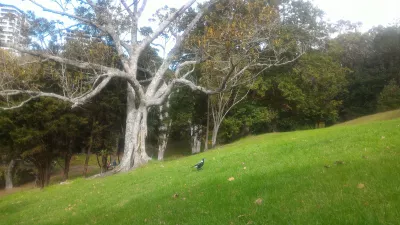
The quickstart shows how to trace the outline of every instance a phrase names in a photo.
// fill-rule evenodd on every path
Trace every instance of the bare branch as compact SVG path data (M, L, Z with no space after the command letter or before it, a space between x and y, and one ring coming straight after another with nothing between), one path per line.
M127 4L125 0L120 0L121 4L123 5L125 9L128 13L130 16L132 20L132 21L136 20L136 18L134 14L130 8ZM133 3L136 4L138 3Z
M158 28L154 31L152 35L143 40L139 47L137 51L140 52L141 52L153 41L166 29L169 25L185 11L195 2L197 1L195 0L190 0L178 10L174 13L170 15L167 19L160 24ZM187 30L189 28L188 26Z
M263 67L267 66L267 68L273 67L273 66L277 67L289 64L294 62L298 59L303 55L305 54L305 52L301 52L299 55L292 59L284 62L280 62L283 60L279 60L272 64L258 63L257 63L252 66L257 67Z
M72 108L74 108L85 103L90 99L95 96L102 91L107 84L108 84L111 79L111 77L107 77L103 79L100 84L87 93L79 97L72 99L71 102L73 102Z
M11 110L15 109L20 108L26 104L27 103L36 98L39 98L36 96L32 97L31 97L28 99L15 106L7 107L0 107L1 110Z
M95 69L100 71L116 73L117 72L119 73L123 71L110 67L105 66L93 63L86 62L82 62L65 58L63 57L47 54L42 52L25 49L14 45L4 45L7 47L20 51L20 52L29 54L35 56L41 57L47 59L48 59L61 63L63 63L71 65L81 69Z
M136 17L140 18L147 4L147 0L143 0L142 4L137 13L139 15Z
M15 106L5 107L1 107L0 109L7 110L13 109L21 107L30 101L37 98L42 97L50 97L62 100L68 102L73 103L72 108L74 108L85 103L98 94L103 90L112 78L117 77L127 79L128 83L133 86L137 85L133 79L130 79L131 77L122 72L117 73L109 74L104 74L99 77L103 77L102 81L97 85L96 84L98 79L96 79L94 84L91 90L77 97L72 98L72 96L69 97L57 94L38 91L22 90L6 90L0 91L0 96L5 96L8 98L9 96L26 95L30 95L30 98L26 100Z
M223 119L224 119L229 111L236 105L245 99L250 91L250 88L248 88L248 89L244 95L238 100L236 100L236 99L238 95L236 95L234 100L231 106L227 109L222 118Z
M67 102L71 102L72 103L71 99L68 98L64 96L52 93L49 93L37 91L19 90L6 90L4 91L0 91L0 95L3 96L11 96L22 95L27 94L25 95L30 95L31 97L17 105L18 106L5 107L1 107L1 109L6 110L14 109L22 107L24 105L34 99L41 97L50 97L59 99Z
M28 0L30 1L34 4L40 7L44 11L50 12L56 14L67 17L72 18L97 28L102 31L109 34L114 40L120 57L122 61L124 61L123 56L123 52L125 52L121 49L121 45L128 53L129 54L131 54L131 46L124 42L121 42L119 38L115 33L115 31L114 27L102 25L91 20L62 11L53 10L46 7L34 0ZM88 0L87 3L96 11L98 8L92 1Z
M193 65L197 64L197 61L186 61L183 63L179 64L179 65L176 70L175 73L175 78L179 78L179 75L181 71L181 69L189 65ZM188 73L187 73L180 78L183 78L184 79L190 74L194 71L195 67L193 67L193 69Z
M107 32L106 31L105 27L90 20L85 18L81 17L62 11L53 10L46 7L34 0L28 0L31 2L41 8L42 8L43 11L45 11L63 16L64 16L78 20L89 25L91 25L105 32Z
M163 63L159 68L154 79L150 85L149 84L149 88L150 92L148 92L148 96L153 96L155 92L155 88L160 85L161 80L162 80L165 75L165 73L173 60L173 58L177 53L183 41L189 34L194 28L202 16L204 12L200 11L187 27L181 36L177 38L175 45L168 55L167 59L164 59Z

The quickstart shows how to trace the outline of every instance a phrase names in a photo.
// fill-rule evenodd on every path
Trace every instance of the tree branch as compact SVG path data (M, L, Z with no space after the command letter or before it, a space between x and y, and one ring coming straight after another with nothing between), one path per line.
M152 42L166 29L169 25L185 11L195 2L197 1L195 0L190 0L178 10L174 13L170 15L167 19L160 24L158 28L154 31L152 35L143 40L139 47L137 51L140 52L141 52Z
M19 51L23 53L26 53L31 55L40 57L52 60L56 62L67 64L82 69L86 69L91 70L89 69L94 69L105 72L109 72L114 73L118 72L119 73L123 73L123 72L115 68L105 66L93 63L86 62L82 62L53 55L37 51L30 50L26 49L13 45L5 45L5 46Z
M204 13L204 11L200 11L196 16L190 23L185 30L181 36L177 38L175 45L169 53L166 60L165 58L162 64L156 73L156 75L154 79L150 85L149 86L148 90L151 90L148 92L148 96L154 96L155 90L155 88L159 86L161 81L165 75L165 73L179 49L180 48L184 38L188 36L200 19Z
M143 0L142 4L137 13L138 14L138 18L140 18L147 4L147 0Z
M104 78L99 84L95 86L89 91L80 95L80 96L74 98L61 95L53 93L49 93L40 91L20 90L6 90L0 91L0 96L7 96L5 97L12 96L23 95L25 94L30 95L30 98L26 100L15 106L5 107L1 107L0 109L5 110L9 110L18 108L23 106L27 103L34 99L42 97L50 97L62 100L68 102L72 103L72 109L85 103L102 91L106 86L112 78L117 77L127 79L128 83L134 87L135 87L137 81L134 80L129 76L123 73L115 73L113 74L103 74ZM96 82L97 84L97 79Z
M83 22L89 25L96 27L104 32L106 32L106 31L105 27L90 20L82 17L76 16L76 15L61 11L53 10L46 7L40 4L34 0L28 0L31 2L42 9L44 11L45 11L63 16L64 16L78 20Z

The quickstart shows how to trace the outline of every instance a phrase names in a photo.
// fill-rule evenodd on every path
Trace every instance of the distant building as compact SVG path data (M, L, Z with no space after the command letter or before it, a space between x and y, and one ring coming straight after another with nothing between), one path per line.
M68 29L63 33L64 37L63 37L65 42L72 41L77 41L85 43L96 42L100 42L101 40L101 38L92 35L87 33L87 32L80 30L76 30Z
M27 35L24 35L24 29L26 28L27 24L25 17L25 13L21 10L13 5L9 5L0 3L0 45L5 45L3 44L22 46L26 45Z

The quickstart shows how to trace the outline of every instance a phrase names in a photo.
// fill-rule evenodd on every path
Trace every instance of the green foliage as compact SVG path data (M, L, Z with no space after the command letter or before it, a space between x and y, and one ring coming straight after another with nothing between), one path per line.
M125 93L126 87L126 83L120 80L114 80L97 96L93 99L91 103L86 106L85 116L89 122L84 131L83 131L87 138L85 141L87 147L92 141L92 152L99 153L103 150L107 151L109 153L119 152L118 145L119 140L123 133L125 114L125 108L126 106L125 101L126 97Z
M19 158L32 163L36 168L41 181L41 185L48 184L49 174L45 176L46 171L50 171L51 167L51 162L57 157L63 156L67 154L71 155L80 150L79 145L83 142L82 132L87 123L86 119L70 111L69 105L50 98L42 98L27 103L24 107L8 112L2 112L3 116L0 120L1 133L0 138L2 145L6 147L7 151L2 154L9 155L7 160ZM21 181L27 180L21 177Z
M276 117L272 119L268 126L264 131L278 131L314 128L316 123L323 122L330 124L334 123L339 117L339 113L341 102L340 95L347 84L346 75L349 71L347 68L342 67L338 61L329 52L313 51L304 55L293 65L279 68L275 68L267 72L255 82L252 91L247 101L254 100L258 105L267 107L276 113Z
M197 92L193 93L190 89L186 87L182 87L173 92L171 96L170 114L172 122L171 132L171 138L178 140L184 139L189 140L190 130L190 124L205 125L206 121L207 103L206 97L204 94Z
M318 8L314 6L315 5L308 1L298 0L280 0L279 9L280 15L280 19L282 22L282 30L280 34L284 34L284 39L290 39L294 37L308 48L319 46L323 46L325 41L329 35L328 25L323 19L324 12ZM295 52L292 50L296 47L296 43L292 43L291 48L293 48L289 53Z
M385 86L379 96L378 101L378 111L386 111L390 110L397 109L400 107L400 88L397 84L395 80L391 80L388 85Z
M269 123L277 117L277 113L266 107L256 105L250 102L243 102L242 104L238 105L236 110L235 110L223 121L220 134L221 139L226 142L251 134L258 134L263 132L267 132L269 127Z
M289 102L296 107L296 110L307 118L315 122L324 121L335 122L338 118L338 108L341 104L341 101L334 98L341 92L347 83L345 77L347 70L340 65L339 63L334 61L330 56L315 52L312 52L302 57L292 71L280 81L278 88L282 93L283 97Z
M347 88L347 93L343 93L341 97L343 100L343 109L341 115L344 119L349 119L363 115L370 114L376 111L378 104L380 94L386 85L388 85L390 80L394 80L399 81L399 75L400 67L398 63L400 51L400 28L395 26L387 27L380 26L372 29L366 33L348 33L338 36L330 45L330 49L341 49L336 56L340 61L344 65L351 69L353 72L348 74L347 79L349 84Z
M29 168L22 166L17 166L15 170L14 172L13 170L12 178L13 186L16 187L29 182L33 182L35 180L34 171L30 168Z

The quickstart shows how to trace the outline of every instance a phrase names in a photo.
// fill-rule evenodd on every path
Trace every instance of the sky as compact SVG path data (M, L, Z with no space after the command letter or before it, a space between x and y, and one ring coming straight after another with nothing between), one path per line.
M313 0L312 2L326 13L326 18L333 22L340 20L340 19L349 20L353 22L363 22L362 31L366 31L374 26L391 24L400 19L400 15L399 11L400 7L400 0Z
M398 13L400 6L400 0L325 0L309 0L312 2L326 13L326 19L332 22L342 19L354 22L363 22L362 31L366 31L374 26L383 25L387 25L400 19L400 13ZM154 11L166 4L172 7L178 7L184 4L188 0L148 0L148 4L143 17L150 17ZM34 10L37 15L50 18L54 18L53 16L43 12L35 6L34 6L26 0L0 0L0 3L15 5L16 6L23 10ZM50 2L47 0L38 0L38 2L45 3ZM147 20L142 20L144 24Z

